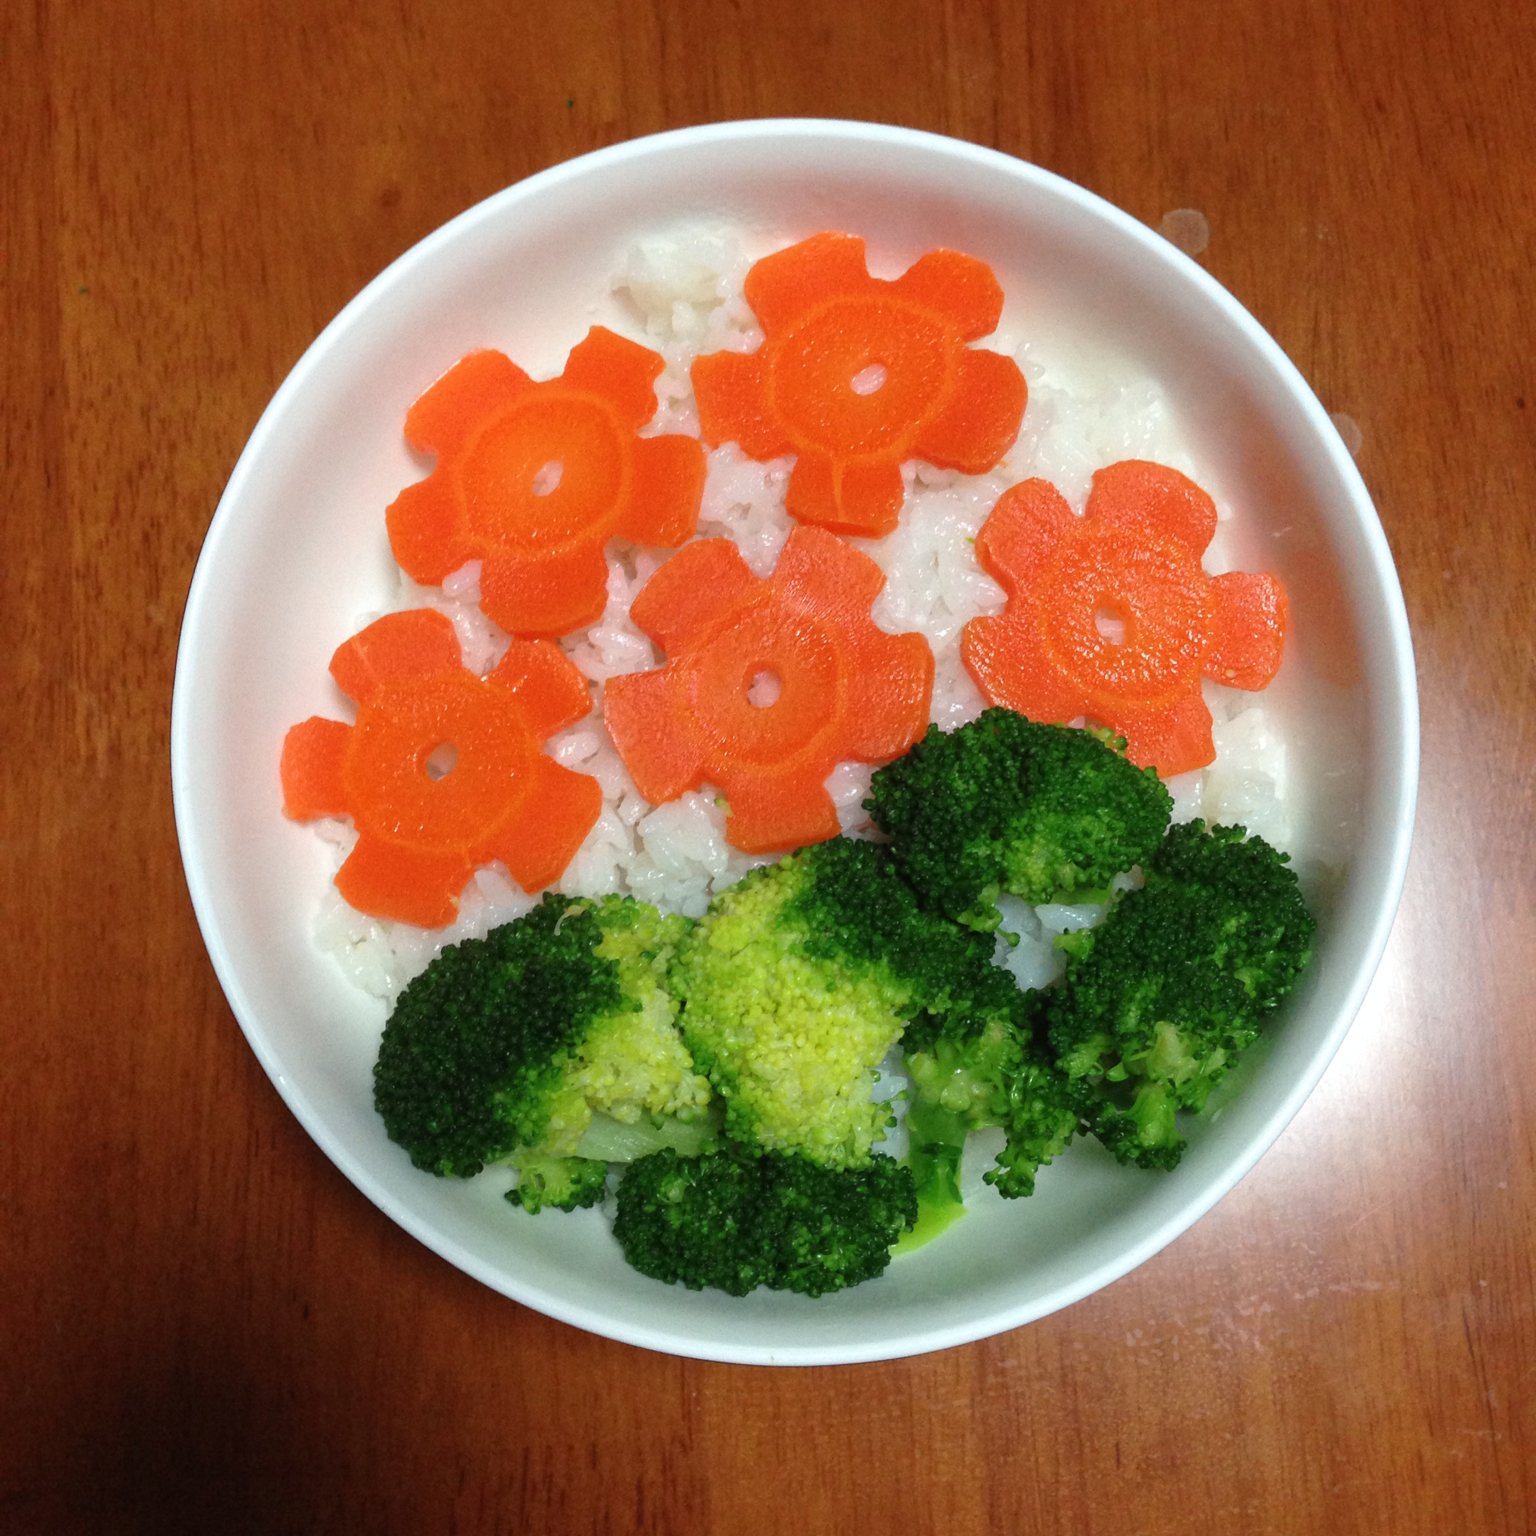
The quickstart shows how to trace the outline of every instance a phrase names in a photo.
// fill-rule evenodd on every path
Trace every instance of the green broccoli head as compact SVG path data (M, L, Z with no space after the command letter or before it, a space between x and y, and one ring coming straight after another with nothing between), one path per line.
M537 1152L527 1151L514 1154L512 1161L519 1171L519 1183L504 1198L534 1215L546 1206L569 1212L598 1204L604 1199L609 1168L608 1162L577 1156L554 1156Z
M911 1171L889 1158L877 1157L861 1168L826 1167L797 1154L720 1151L689 1160L668 1149L630 1164L619 1184L614 1232L628 1262L642 1273L668 1283L681 1281L692 1290L710 1286L740 1297L760 1285L818 1296L879 1275L888 1264L892 1243L916 1221L917 1207Z
M1185 1145L1175 1123L1176 1110L1199 1110L1236 1055L1256 1037L1267 1013L1281 1000L1308 961L1314 926L1286 857L1239 827L1210 828L1197 821L1172 828L1146 867L1146 888L1125 894L1099 926L1062 941L1070 956L1064 982L1044 1005L1050 1040L1062 1068L1076 1085L1085 1121L1121 1161L1171 1169Z
M838 837L759 869L717 897L681 947L673 971L674 988L685 1004L681 1027L695 1062L727 1104L726 1133L758 1150L794 1151L831 1166L866 1165L891 1118L889 1106L872 1101L874 1073L910 1018L926 1007L948 1006L978 942L972 935L923 910L882 847Z
M1004 890L1034 905L1106 888L1113 877L1149 857L1169 823L1172 799L1153 769L1139 769L1123 756L1124 741L1107 733L1037 723L1007 709L993 708L947 735L934 726L909 753L876 772L866 807L890 838L904 874L930 903L958 921L984 932L998 927L997 895Z
M1134 1163L1141 1168L1171 1171L1180 1162L1186 1143L1176 1124L1178 1090L1166 1082L1127 1078L1119 1082L1078 1080L1079 1101L1086 1128L1123 1164Z
M1019 992L1006 972L990 966L975 978L971 999L941 1015L929 1014L914 1024L904 1041L905 1061L915 1092L906 1120L920 1197L927 1215L959 1201L958 1168L966 1137L974 1130L1000 1126L1006 1133L1006 1146L984 1178L1007 1198L1033 1194L1037 1169L1061 1153L1080 1126L1074 1087L1056 1065L1048 1044L1036 1031L1039 994Z
M486 1163L532 1152L558 1157L573 1154L596 1109L621 1124L657 1114L691 1118L710 1098L676 1030L677 1004L667 987L667 967L689 924L632 899L612 897L596 902L550 895L525 917L446 950L401 995L386 1026L374 1071L375 1103L389 1135L409 1152L415 1165L441 1175L470 1177Z

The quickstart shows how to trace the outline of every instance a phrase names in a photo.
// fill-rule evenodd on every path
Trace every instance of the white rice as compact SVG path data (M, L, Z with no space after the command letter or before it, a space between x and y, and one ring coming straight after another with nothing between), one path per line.
M920 463L904 466L906 495L898 529L886 539L852 541L880 565L888 583L873 607L874 622L891 633L920 632L934 649L935 675L931 719L948 730L977 716L985 702L959 660L959 634L970 618L1002 611L1005 595L974 559L975 534L1005 488L1033 475L1049 479L1081 512L1094 471L1125 458L1151 458L1198 478L1157 381L1132 378L1086 393L1066 388L1026 346L995 337L989 344L1016 357L1030 388L1021 435L1003 463L986 476L968 476ZM629 894L690 916L701 915L714 895L775 856L746 856L728 845L720 798L710 785L661 807L649 804L636 790L601 721L603 685L609 677L654 667L664 659L628 618L631 600L670 553L615 542L609 549L608 603L599 622L559 643L592 685L594 713L547 743L553 759L595 777L603 789L603 812L556 887L569 895ZM633 248L612 286L640 318L648 341L666 360L656 387L660 409L645 433L699 433L688 368L701 351L752 351L763 339L741 290L749 262L731 238L703 230L645 242ZM1241 823L1283 849L1289 847L1287 748L1257 695L1206 684L1218 756L1210 768L1169 781L1178 818ZM358 914L331 887L322 904L316 936L356 984L388 1002L445 947L522 915L535 904L498 863L478 872L463 894L456 923L430 932ZM731 537L755 574L769 576L793 524L782 506L792 459L756 464L730 443L709 452L698 537ZM391 608L433 607L452 618L468 668L483 674L501 658L509 638L478 610L479 562L471 562L435 588L419 587L403 575ZM1021 943L998 956L1027 986L1050 981L1061 959L1050 943L1054 934L1095 919L1103 910L1011 905L1007 916ZM870 766L850 763L838 766L826 781L846 833L865 835ZM356 838L348 822L329 821L319 831L337 849L336 868ZM1213 575L1228 568L1221 528L1204 562Z

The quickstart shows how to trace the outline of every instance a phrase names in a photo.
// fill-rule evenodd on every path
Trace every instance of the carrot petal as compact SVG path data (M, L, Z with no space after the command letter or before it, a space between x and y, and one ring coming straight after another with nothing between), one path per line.
M456 919L459 895L474 869L462 854L426 850L365 835L361 837L335 877L336 888L346 901L356 909L372 916L431 929L443 927Z
M916 454L933 464L971 474L983 473L999 463L1016 437L1027 404L1027 384L1013 359L981 349L963 351L958 359L959 381L945 410L924 426L913 447Z
M486 679L510 690L529 732L544 740L585 718L593 709L590 685L571 660L553 642L541 641L515 641Z
M516 825L487 844L486 852L501 859L519 885L530 894L546 888L560 877L596 822L602 810L602 790L595 778L568 769L544 756L538 756L530 768L531 782Z
M659 405L653 384L664 368L664 360L656 353L601 326L592 326L584 339L570 353L560 381L569 389L592 392L604 398L627 426L636 431L652 419Z
M1140 767L1154 767L1160 776L1166 778L1209 765L1215 758L1211 714L1198 692L1187 695L1170 708L1140 717L1127 717L1111 724L1127 741L1126 756Z
M1014 486L1004 492L978 534L976 548L978 559L1011 594L1036 580L1057 546L1078 524L1065 498L1047 480L1035 478Z
M970 342L994 332L1001 317L1004 299L1002 288L991 268L979 260L956 251L937 249L924 255L891 285L892 291L919 305L941 311L953 320L963 340Z
M313 717L290 728L285 738L280 761L280 775L284 798L284 812L291 819L303 821L320 817L346 815L347 805L341 775L347 742L353 727L341 722L318 717Z
M442 456L458 453L486 415L500 410L532 385L528 375L501 352L487 349L470 353L448 370L413 404L406 416L405 437L415 448Z
M382 684L408 678L426 677L460 668L463 655L451 620L445 614L429 609L413 609L386 615L344 642L333 655L329 670L342 691L359 703L371 697Z
M983 616L968 622L961 633L961 661L985 698L1038 722L1064 724L1086 711L1087 701L1054 667L1044 653L1036 627L1024 612L1014 610L1002 616Z
M863 238L826 231L760 260L750 270L743 286L747 301L765 330L787 326L812 309L837 295L860 292L869 282Z
M875 636L862 636L859 643L860 669L866 681L858 707L851 715L845 746L851 760L884 763L909 749L923 735L931 699L934 674L934 656L926 640L919 634L888 635L878 631Z
M904 488L900 470L895 464L865 465L841 465L817 453L803 452L794 464L786 494L786 510L801 522L852 536L882 537L895 530L898 523Z
M1217 528L1215 503L1203 489L1173 468L1146 461L1125 460L1095 472L1086 514L1101 525L1127 525L1180 541L1197 556L1204 552Z
M841 831L835 807L821 780L804 776L763 779L733 776L734 782L723 784L728 801L727 840L743 852L756 854L790 850L834 838Z
M689 370L698 407L701 436L711 447L736 440L746 456L761 463L794 452L794 444L769 408L765 395L764 361L760 354L745 355L724 351L699 356Z
M841 528L840 477L831 457L825 454L804 449L798 455L791 471L785 497L785 510L803 525L829 527L836 531L847 531ZM899 516L900 501L898 497L897 510Z
M604 684L604 719L613 741L625 743L620 749L626 767L642 796L653 804L662 804L702 785L707 746L694 729L685 707L675 697L676 678L663 670L614 676Z
M637 439L633 446L633 482L629 503L617 532L640 544L671 547L684 543L695 531L706 476L703 446L696 440L679 434Z
M773 577L786 600L817 606L827 619L847 619L856 624L859 616L865 616L885 585L885 577L876 564L837 536L821 529L807 528L786 542Z
M670 654L701 638L712 626L726 618L759 584L733 540L720 538L693 542L659 568L632 602L630 616L634 624Z
M1252 691L1262 690L1272 680L1280 665L1289 618L1288 600L1283 584L1274 575L1233 572L1212 579L1216 598L1216 626L1211 648L1205 659L1205 674L1226 685Z
M435 472L425 480L406 486L386 510L386 528L394 559L413 580L424 585L437 585L473 557L474 544L463 537L459 502L449 479Z
M483 560L480 585L482 611L514 636L555 638L594 623L606 607L608 568L602 544L583 543L572 549L538 557L515 558L492 555Z

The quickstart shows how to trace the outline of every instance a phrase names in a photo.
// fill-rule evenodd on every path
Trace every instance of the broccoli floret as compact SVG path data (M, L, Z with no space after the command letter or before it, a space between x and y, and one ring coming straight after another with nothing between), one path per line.
M999 1126L1006 1132L1006 1146L984 1178L1008 1199L1033 1194L1036 1170L1062 1152L1081 1125L1073 1086L1056 1065L1049 1044L1035 1028L1040 994L1020 992L1006 972L991 966L973 976L971 999L939 1016L929 1014L911 1026L903 1045L915 1095L906 1119L924 1226L935 1233L961 1213L958 1171L966 1137L974 1130Z
M1122 1161L1160 1169L1176 1166L1185 1145L1175 1123L1176 1110L1198 1111L1239 1052L1255 1039L1263 1022L1309 960L1313 926L1286 856L1240 827L1211 827L1197 821L1173 827L1147 865L1145 889L1123 895L1099 926L1060 940L1069 955L1065 981L1044 1005L1050 1040L1094 1133Z
M837 837L755 871L717 897L679 950L672 983L685 1004L681 1025L694 1060L726 1103L726 1133L756 1150L794 1151L834 1167L866 1164L892 1116L889 1106L872 1101L874 1072L910 1019L923 1009L949 1007L965 966L973 964L980 940L920 907L883 847Z
M678 1005L666 986L667 967L689 924L627 897L592 902L551 895L525 917L446 950L402 993L385 1028L374 1073L375 1103L389 1135L409 1152L415 1165L440 1175L470 1177L491 1161L509 1160L531 1169L530 1153L558 1159L575 1154L596 1109L615 1122L636 1123L649 1116L696 1117L710 1097L707 1083L695 1070L675 1026ZM581 1191L591 1189L589 1177L576 1168L559 1175ZM565 1204L566 1197L532 1191L523 1204Z
M519 1171L519 1183L504 1197L533 1215L546 1206L568 1211L597 1205L604 1198L609 1167L608 1162L577 1156L556 1156L531 1151L515 1153L511 1160Z
M668 1283L680 1281L693 1290L711 1286L740 1297L760 1285L818 1296L879 1275L889 1262L891 1244L916 1220L917 1210L911 1171L885 1156L857 1168L824 1167L799 1154L721 1151L689 1160L668 1149L631 1163L619 1185L614 1232L628 1262L642 1273Z
M1124 741L1108 733L1033 722L1010 710L995 707L948 734L931 725L922 742L873 776L871 797L864 805L889 837L904 874L927 901L956 920L985 933L1000 925L997 894L1006 891L1032 904L1086 897L1150 855L1168 825L1173 802L1153 769L1139 769L1123 756Z

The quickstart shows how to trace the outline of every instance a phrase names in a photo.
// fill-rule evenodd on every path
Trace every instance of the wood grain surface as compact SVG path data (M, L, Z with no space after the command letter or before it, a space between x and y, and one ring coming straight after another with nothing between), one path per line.
M1533 1301L1533 767L1536 478L1536 8L1477 0L886 0L795 6L760 0L393 0L389 2L12 0L0 8L0 498L0 796L0 1532L759 1533L1521 1533L1536 1529L1536 1305ZM362 1198L297 1126L242 1039L207 961L180 871L172 816L167 733L178 624L198 549L224 482L267 399L325 322L396 254L474 201L548 164L654 129L764 114L878 119L971 138L1067 175L1154 226L1170 208L1202 209L1213 231L1203 262L1279 340L1328 407L1360 423L1362 468L1398 562L1418 651L1424 734L1417 840L1399 922L1368 1004L1315 1095L1255 1172L1183 1239L1108 1290L1029 1327L974 1345L892 1364L790 1371L690 1363L591 1337L508 1302L431 1255Z

